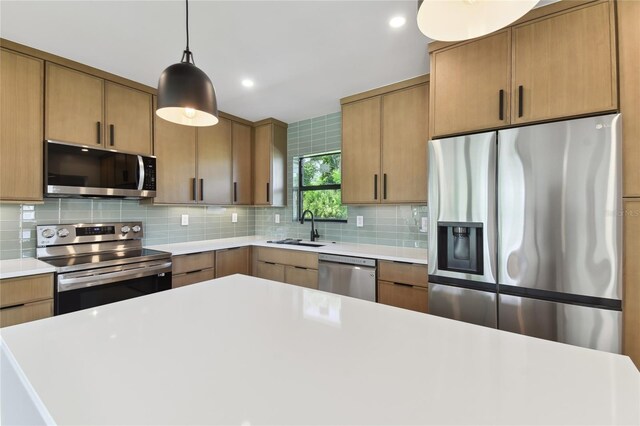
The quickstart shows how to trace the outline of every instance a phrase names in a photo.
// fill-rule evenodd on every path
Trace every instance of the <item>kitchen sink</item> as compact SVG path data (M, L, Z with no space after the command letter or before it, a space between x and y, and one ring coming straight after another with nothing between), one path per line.
M290 245L294 245L308 247L322 247L326 245L326 244L317 243L311 242L306 242L299 239L294 239L288 238L288 239L273 241L267 241L267 243L276 244Z

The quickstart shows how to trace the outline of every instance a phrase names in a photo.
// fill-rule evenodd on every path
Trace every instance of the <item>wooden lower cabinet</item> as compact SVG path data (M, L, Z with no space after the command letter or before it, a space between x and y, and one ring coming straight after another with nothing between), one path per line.
M262 278L275 281L284 282L285 280L285 266L280 264L270 263L266 262L258 261L256 267L256 277Z
M640 199L626 199L624 203L624 267L623 330L623 353L629 356L634 362L636 366L640 369L640 255Z
M216 278L222 277L234 274L239 274L250 275L250 247L240 247L229 249L216 251L215 265Z
M14 278L0 280L0 327L10 326L53 316L53 293L54 287L53 278L53 274L40 274L42 275L29 276Z
M318 270L312 269L301 268L292 266L285 266L285 272L284 283L292 284L308 288L314 289L318 289Z
M385 304L421 312L427 313L428 309L428 270L426 265L401 262L385 261L378 261L378 302Z
M208 280L215 278L215 251L202 252L184 255L173 256L172 261L172 288L175 288Z
M255 276L267 279L314 289L318 288L318 253L284 249L261 247L255 249Z
M428 289L425 287L408 285L408 284L395 283L378 280L378 302L384 304L412 310L427 313L428 309Z

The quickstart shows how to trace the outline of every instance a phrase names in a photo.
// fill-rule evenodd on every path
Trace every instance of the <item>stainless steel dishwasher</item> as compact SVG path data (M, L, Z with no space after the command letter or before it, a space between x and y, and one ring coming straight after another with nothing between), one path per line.
M336 255L319 254L319 290L376 302L376 260Z

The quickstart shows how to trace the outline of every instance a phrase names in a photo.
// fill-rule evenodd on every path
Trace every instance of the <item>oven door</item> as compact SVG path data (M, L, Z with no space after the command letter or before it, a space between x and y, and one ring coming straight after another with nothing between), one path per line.
M67 313L111 303L170 289L171 285L171 260L161 260L160 261L144 262L62 274L58 274L54 307L55 315Z

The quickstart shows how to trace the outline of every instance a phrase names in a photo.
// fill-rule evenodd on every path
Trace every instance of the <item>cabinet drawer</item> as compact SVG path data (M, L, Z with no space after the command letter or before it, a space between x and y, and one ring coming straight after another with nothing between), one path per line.
M300 251L283 249L275 249L259 247L257 257L258 261L267 262L312 269L318 269L318 257L317 253L312 253Z
M14 307L6 308L0 310L0 327L5 327L36 320L46 318L53 316L53 299L49 299L47 300L30 303Z
M172 275L172 288L175 288L204 281L214 279L215 277L215 273L214 269L207 269L178 275Z
M256 276L258 277L275 281L284 282L285 280L285 269L284 265L269 263L258 261L257 264Z
M53 298L53 274L45 274L41 275L13 278L0 280L0 307L14 306L40 300Z
M172 258L173 265L172 268L173 274L178 274L206 269L215 267L215 255L213 251L210 252L207 252L176 256Z
M285 283L292 284L308 288L314 289L318 289L318 271L314 269L307 269L294 267L290 266L285 266Z
M406 263L402 263L386 261L379 261L378 266L378 276L380 280L399 283L408 284L427 287L428 283L428 270L426 265L422 265Z
M393 283L385 281L378 281L378 303L385 304L411 310L427 313L428 307L428 289L424 287L413 286Z

